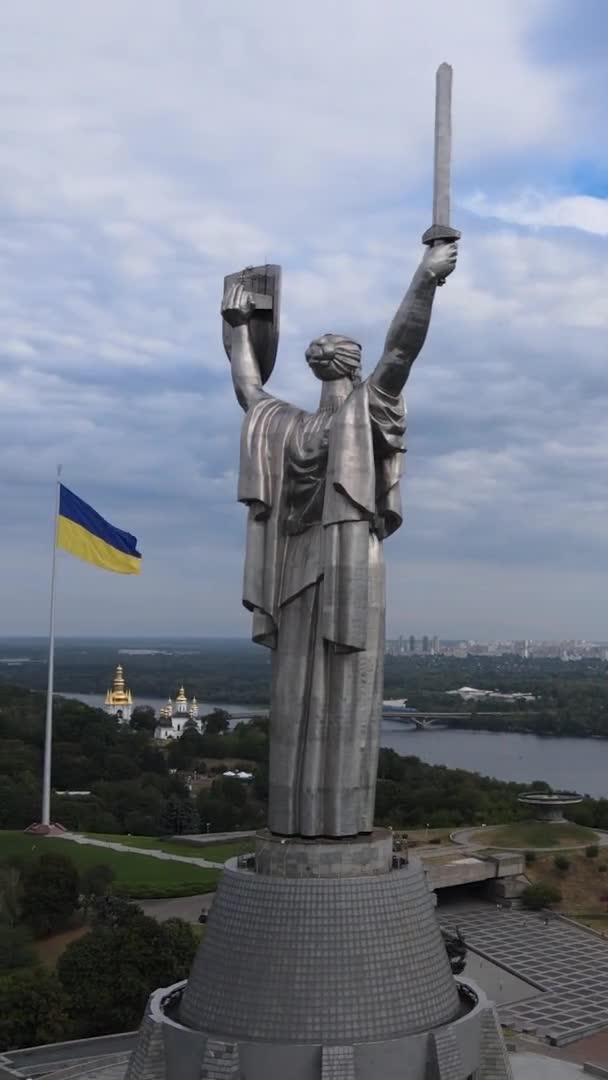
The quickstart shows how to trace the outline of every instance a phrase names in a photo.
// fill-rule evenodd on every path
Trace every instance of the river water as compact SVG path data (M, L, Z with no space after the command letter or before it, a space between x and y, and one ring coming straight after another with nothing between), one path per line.
M608 797L608 740L584 738L544 736L449 729L413 730L387 720L382 726L381 745L391 747L400 754L416 756L428 763L464 769L503 780L523 783L544 780L556 789L572 790L598 797Z
M503 780L527 783L543 779L554 788L574 790L597 797L608 797L608 740L442 729L421 730L389 720L382 723L381 745L392 748L402 755L414 755L428 763L464 769ZM268 713L267 707L200 702L202 714L217 706L235 715L250 716ZM63 693L64 697L73 697L95 707L103 707L103 695ZM157 711L166 701L159 699L138 697L137 705L150 705Z

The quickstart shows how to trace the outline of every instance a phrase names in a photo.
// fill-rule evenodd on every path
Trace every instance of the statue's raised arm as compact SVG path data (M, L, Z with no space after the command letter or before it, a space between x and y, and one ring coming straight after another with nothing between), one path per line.
M396 396L403 390L412 365L422 348L428 331L436 288L455 268L457 256L457 246L455 242L433 244L428 247L405 296L389 328L382 356L371 377L371 382L386 392Z

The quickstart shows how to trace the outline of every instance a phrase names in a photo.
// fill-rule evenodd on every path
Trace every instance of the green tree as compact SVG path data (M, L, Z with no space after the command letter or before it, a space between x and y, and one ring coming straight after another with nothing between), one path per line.
M17 780L4 776L0 776L0 829L23 828L35 820L39 809L37 802L37 789L32 775L25 770ZM0 759L5 751L0 748Z
M216 708L203 718L204 724L204 735L214 735L221 734L228 731L230 727L230 714L224 710Z
M0 978L0 1051L57 1041L69 1034L69 1000L56 974L42 967L31 970L18 971Z
M136 811L135 812L126 814L124 821L125 832L134 836L157 836L159 829L159 818Z
M0 923L14 928L20 921L23 890L21 872L16 866L6 865L0 865Z
M143 915L143 911L140 906L122 897L111 895L99 896L94 900L92 922L93 928L103 927L108 928L114 928L127 925L133 918Z
M196 805L188 794L184 799L176 795L171 795L164 805L161 816L161 830L163 834L170 835L195 834L200 832L200 820Z
M198 940L190 924L180 918L174 917L163 921L162 928L176 970L189 973L197 948Z
M131 714L130 727L135 730L138 730L153 734L155 728L157 723L155 710L150 706L143 705L134 707Z
M212 795L229 802L234 808L242 809L247 802L248 794L246 783L235 777L222 777L213 782L211 790Z
M40 856L36 862L26 868L23 878L22 912L24 921L30 926L37 937L44 937L65 928L79 904L79 880L78 873L74 865L68 857L57 853L49 853Z
M106 864L101 863L90 866L82 872L80 879L80 890L84 900L84 910L86 916L91 905L96 898L102 897L111 892L111 888L116 876L114 869Z
M192 727L186 727L179 738L171 740L167 753L168 764L172 768L184 770L192 768L193 764L206 753L205 740L198 730Z
M149 994L154 989L186 977L190 964L184 960L185 954L181 932L179 955L173 953L177 933L174 927L166 931L163 925L143 915L135 915L114 928L100 927L93 930L67 948L58 961L58 974L70 1000L70 1012L74 1019L77 1035L82 1037L110 1033L136 1027L139 1023Z
M31 945L31 938L27 928L20 926L11 926L0 923L0 976L17 969L31 966L36 961Z
M531 910L540 910L543 908L548 907L561 901L561 893L558 887L549 882L538 882L533 884L528 885L523 891L520 898L523 905Z

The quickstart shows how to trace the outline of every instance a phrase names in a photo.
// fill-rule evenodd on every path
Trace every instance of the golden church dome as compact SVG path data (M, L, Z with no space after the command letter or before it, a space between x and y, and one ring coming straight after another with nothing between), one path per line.
M130 690L126 687L122 665L118 665L114 677L112 690L108 690L106 695L105 704L117 706L132 704L132 696Z

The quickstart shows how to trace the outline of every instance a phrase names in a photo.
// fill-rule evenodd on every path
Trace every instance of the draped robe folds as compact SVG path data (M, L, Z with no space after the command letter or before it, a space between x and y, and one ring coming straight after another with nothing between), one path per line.
M270 724L269 827L275 834L312 836L347 836L372 830L383 688L385 597L382 540L398 528L402 522L399 487L405 427L404 399L386 394L370 380L356 386L337 411L306 413L265 393L248 411L243 421L238 499L249 507L243 602L253 614L252 639L273 649Z

